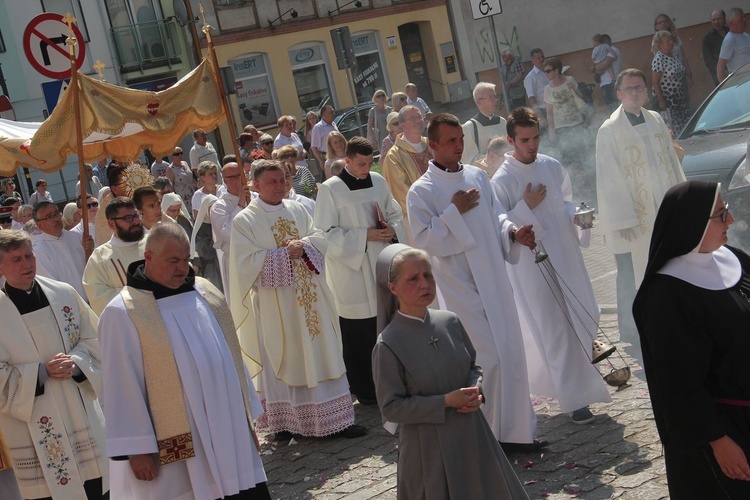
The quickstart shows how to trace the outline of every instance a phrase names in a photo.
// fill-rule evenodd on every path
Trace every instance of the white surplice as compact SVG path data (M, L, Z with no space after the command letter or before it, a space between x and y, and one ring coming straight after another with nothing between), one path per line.
M266 480L264 469L251 435L237 373L222 331L208 304L196 290L156 300L157 305L164 320L181 381L196 457L160 466L157 478L152 481L140 481L136 479L126 461L112 462L112 498L142 500L181 499L214 500L251 488ZM99 325L103 362L108 367L104 374L104 401L108 450L109 456L125 456L158 452L157 442L149 410L139 335L124 305L122 295L117 295L101 314ZM254 390L250 393L254 418L260 414L261 405Z
M66 283L72 286L84 300L88 302L86 292L82 284L82 280L86 259L80 235L64 230L59 238L45 233L41 233L32 237L34 253L36 257L37 271L38 275Z
M232 226L232 219L243 209L238 205L240 198L228 192L224 192L214 204L210 207L210 217L214 244L220 264L220 269L223 286L227 302L231 304L230 299L230 285L229 262L230 241Z
M0 333L0 424L14 464L16 478L24 498L42 498L51 496L56 499L78 500L86 497L82 486L85 481L103 477L104 492L109 489L104 434L104 419L96 398L101 389L102 374L96 328L96 316L70 286L38 276L36 280L51 305L22 316L10 298L0 291L0 316L3 326ZM59 352L69 354L86 379L79 383L73 379L57 380L49 378L45 381L43 394L35 395L40 364L48 362Z
M646 123L632 126L621 105L611 115L598 130L596 146L596 170L598 209L598 218L608 247L613 254L631 253L636 283L638 287L644 275L655 218L664 195L669 188L686 179L671 141L671 137L665 123L657 112L640 109ZM619 230L633 228L636 238L629 241L620 235Z
M265 411L257 425L272 432L288 431L308 436L326 436L345 429L354 423L354 414L343 358L340 328L333 297L325 281L323 265L326 243L322 231L314 228L312 219L301 204L287 199L273 207L256 198L234 218L232 231L230 273L241 278L232 281L234 300L232 310L241 344L252 374L257 373L259 362L263 368L255 379ZM286 246L289 240L302 240L307 262L302 259L289 259ZM311 265L319 272L311 271Z
M378 205L386 223L394 228L398 241L405 241L402 209L392 196L387 183L383 177L376 173L370 173L373 187L351 190L340 177L336 176L329 179L320 186L316 201L315 226L324 232L327 241L326 264L326 276L328 284L334 295L339 316L350 319L376 318L377 312L377 302L375 276L377 257L388 243L367 240L367 229L376 227Z
M458 172L445 172L431 162L427 172L412 185L407 196L407 209L415 246L426 250L430 255L437 284L440 307L458 314L477 352L477 364L481 366L484 376L484 391L487 400L482 409L497 440L510 443L532 443L536 428L536 420L530 398L523 340L511 286L504 262L517 260L522 246L510 243L508 232L514 227L504 216L494 199L487 174L477 167L466 165ZM455 191L479 188L481 198L478 206L461 215L451 200Z
M98 316L106 306L120 291L126 283L127 268L131 263L144 258L146 237L137 242L124 242L113 235L108 242L96 248L90 257L84 270L82 282L90 301L91 307Z
M558 160L540 154L533 163L527 165L520 162L507 152L505 161L490 182L498 202L510 220L519 226L532 224L537 242L542 244L549 257L547 263L535 264L535 255L529 251L522 252L517 263L507 266L515 296L523 333L531 393L557 397L562 412L571 412L595 402L609 402L611 398L596 366L591 364L591 346L598 330L599 310L580 250L581 246L588 247L591 229L582 230L573 223L575 207L572 201L572 186L568 174ZM529 182L534 188L541 183L547 187L546 198L535 209L530 209L522 197Z

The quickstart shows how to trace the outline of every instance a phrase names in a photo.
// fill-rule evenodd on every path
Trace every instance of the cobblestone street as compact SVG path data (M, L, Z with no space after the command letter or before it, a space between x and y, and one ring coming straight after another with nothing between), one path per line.
M599 499L658 499L668 497L663 455L653 418L647 389L639 363L627 353L629 345L619 342L616 314L614 261L595 227L590 248L583 251L597 298L603 311L601 329L618 347L633 372L629 386L618 391L611 387L612 403L590 406L597 419L590 425L574 425L566 415L560 414L555 400L532 395L538 421L538 436L551 442L544 453L513 454L508 457L531 498L565 499L570 498ZM274 443L271 436L261 435L263 457L273 498L347 499L396 498L397 439L391 436L381 427L378 409L355 404L357 421L368 428L368 436L355 439L303 439ZM615 355L610 358L614 365L621 366L621 360ZM604 372L609 370L604 361L600 369Z

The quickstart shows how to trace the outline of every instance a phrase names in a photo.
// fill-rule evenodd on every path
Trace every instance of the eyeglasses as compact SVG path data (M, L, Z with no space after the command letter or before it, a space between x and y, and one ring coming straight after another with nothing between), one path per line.
M90 202L92 203L87 203L87 208L92 209L90 208L95 208L99 206L99 203L97 202Z
M546 69L542 71L546 74L548 74L552 72L556 70L554 69Z
M392 121L390 125L393 126L399 126L399 121L394 121L393 123Z
M416 123L418 122L422 122L425 120L424 119L421 115L405 118L404 122L405 121L411 121ZM398 123L395 124L398 125Z
M120 217L113 217L108 220L123 220L127 223L131 223L135 220L139 220L143 217L142 216L139 212L134 213L136 214L130 214Z
M289 159L296 158L297 155L295 154L285 154L280 157L280 159Z
M375 95L375 98L384 98L387 96L384 94L379 94Z
M729 204L725 202L725 205L723 209L717 214L709 217L709 220L719 218L722 223L726 223L727 220L729 215Z
M38 222L57 219L62 217L62 213L58 211L47 216L42 218L40 218L34 219Z
M272 145L273 143L273 141L266 141L261 143L263 145Z
M173 156L182 156L183 154L183 152L176 152L171 155Z
M647 89L646 87L641 85L642 86L628 87L624 87L620 88L621 91L627 94L633 94L645 92Z

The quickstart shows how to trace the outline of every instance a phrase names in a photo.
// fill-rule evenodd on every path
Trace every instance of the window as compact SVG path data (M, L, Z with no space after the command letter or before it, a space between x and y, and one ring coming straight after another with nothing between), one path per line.
M331 79L325 53L324 44L317 43L294 47L288 52L292 66L293 75L301 109L301 117L309 110L319 110L324 104L333 104L333 95L330 85Z
M220 6L228 5L241 4L245 3L248 0L216 0L216 4Z
M229 61L229 65L233 71L235 80L239 110L243 127L251 124L258 128L270 126L275 126L279 116L272 78L268 68L266 54L248 54Z
M6 47L4 43L4 40L2 36L2 34L0 31L0 52L6 52Z
M80 3L80 0L42 0L42 7L44 12L50 12L59 14L64 16L70 11L77 20L76 25L83 35L85 42L89 42L90 38L88 33L84 16Z
M362 32L351 35L353 50L355 54L357 65L357 70L354 75L354 82L358 103L366 102L370 102L376 89L380 88L385 90L388 94L387 84L388 80L385 72L386 68L382 63L377 32Z

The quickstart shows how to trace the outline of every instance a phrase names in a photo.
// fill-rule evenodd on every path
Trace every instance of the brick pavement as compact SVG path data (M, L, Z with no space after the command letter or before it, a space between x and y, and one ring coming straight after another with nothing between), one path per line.
M566 415L560 415L555 399L532 396L538 422L538 435L551 443L545 453L509 455L510 459L531 498L564 499L568 498L601 499L652 499L667 498L664 458L654 422L647 389L637 362L627 354L629 345L620 343L616 325L613 258L604 245L595 227L591 247L583 252L596 295L604 311L600 327L618 346L634 373L628 388L618 391L611 387L612 403L591 405L597 419L591 424L582 426L571 423ZM368 436L349 440L341 438L301 439L288 443L274 443L269 436L261 434L262 454L273 498L296 499L391 499L396 497L397 440L381 428L378 408L355 404L357 421L369 429ZM612 356L613 362L621 366L618 357Z

